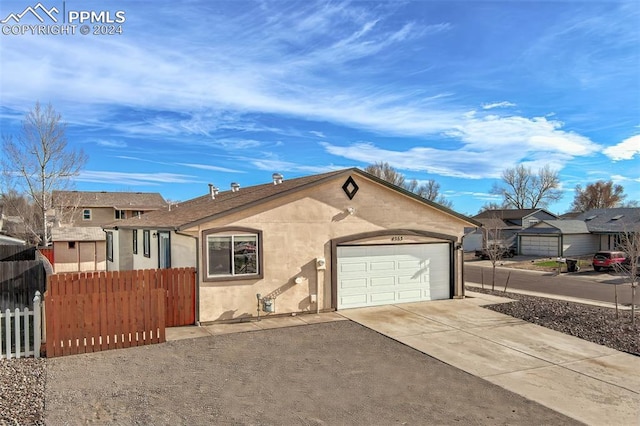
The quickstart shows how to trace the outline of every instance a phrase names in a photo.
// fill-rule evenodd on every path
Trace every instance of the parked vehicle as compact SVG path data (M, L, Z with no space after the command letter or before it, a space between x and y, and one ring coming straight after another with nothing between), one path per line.
M622 268L626 271L631 271L631 257L627 257L621 264ZM640 255L637 259L636 264L636 275L640 277Z
M481 250L475 250L475 257L478 257L482 259L490 259L492 254L497 254L496 259L509 258L514 257L517 253L516 248L512 246L511 247L500 245L495 244Z
M623 263L627 257L625 253L621 251L598 251L594 256L592 260L592 264L595 271L599 271L607 269L612 269L614 265Z

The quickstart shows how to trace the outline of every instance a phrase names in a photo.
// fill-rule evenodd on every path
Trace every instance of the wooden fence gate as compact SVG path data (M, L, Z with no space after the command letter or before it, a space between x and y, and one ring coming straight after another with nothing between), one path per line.
M165 326L193 324L195 320L195 268L177 268L173 269L56 274L49 277L45 297L46 329L46 346L49 357L165 342Z

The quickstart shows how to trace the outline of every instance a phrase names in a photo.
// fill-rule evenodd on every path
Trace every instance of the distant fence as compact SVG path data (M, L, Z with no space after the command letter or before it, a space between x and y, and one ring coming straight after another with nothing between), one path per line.
M48 259L52 266L53 264L54 266L54 249L52 248L39 248L38 250L44 257Z
M8 309L0 313L0 358L12 358L31 357L40 358L41 339L43 335L41 297L39 291L34 298L33 303L33 310L29 310L26 306L23 310L16 308L13 312Z
M44 293L46 286L46 271L41 260L23 260L21 261L4 261L0 262L0 311L4 312L7 309L14 310L17 308L22 309L26 307L33 309L33 300L37 292Z
M165 342L165 290L151 287L147 282L127 279L118 273L103 273L93 274L84 273L53 275L49 278L45 296L47 336L46 343L46 357L52 357L159 343Z
M32 247L16 245L0 245L0 262L13 261L36 260L36 248Z

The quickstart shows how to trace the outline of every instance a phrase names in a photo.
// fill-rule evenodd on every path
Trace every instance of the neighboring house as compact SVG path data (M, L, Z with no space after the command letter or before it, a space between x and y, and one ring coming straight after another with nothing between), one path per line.
M546 220L532 226L518 233L520 254L526 255L552 257L563 257L578 256L592 254L599 250L599 244L598 237L590 233L585 222L580 220L571 219L567 220Z
M179 204L167 210L150 213L105 227L107 238L107 270L175 267L196 267L198 271L198 322L209 322L255 317L259 305L275 307L276 315L459 297L463 294L461 241L465 227L479 227L480 223L386 182L361 170L354 168L288 180L274 173L274 182L240 189L235 183L230 191L220 192L210 184L209 194Z
M543 209L499 209L495 210L486 210L472 218L483 225L482 229L475 229L469 228L466 230L468 234L464 240L464 251L469 251L480 250L489 244L496 243L503 244L509 246L517 242L517 237L518 232L544 220L551 220L558 219L558 216Z
M52 238L54 254L54 260L53 265L55 273L94 271L106 270L106 239L104 231L99 227L64 227L64 228L52 228Z
M521 251L523 255L558 256L566 257L571 256L589 255L601 250L618 250L622 233L640 230L640 208L611 208L609 209L594 209L575 216L571 219L557 220L546 220L520 232L519 236Z
M111 192L101 191L97 192L85 191L53 191L53 201L57 225L62 226L69 224L78 227L90 226L99 227L115 221L139 216L145 213L162 209L167 207L167 203L159 193L127 192Z
M583 213L576 218L585 222L590 233L597 236L599 241L599 245L598 250L617 250L621 240L621 234L632 232L640 232L640 208L610 208L608 209L594 209Z
M128 218L140 216L145 213L162 209L167 207L167 203L159 193L125 192L53 191L53 197L56 226L52 227L53 255L53 263L56 273L101 270L106 270L106 236L101 226L124 220Z

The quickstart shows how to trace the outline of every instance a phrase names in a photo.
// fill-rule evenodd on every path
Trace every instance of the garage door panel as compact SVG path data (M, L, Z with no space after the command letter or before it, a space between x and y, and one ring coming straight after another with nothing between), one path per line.
M389 276L385 277L371 277L370 279L370 283L372 287L378 286L393 286L396 282L396 277L394 276Z
M344 306L362 306L368 304L368 299L366 294L358 294L360 295L344 296L340 297L340 303Z
M558 251L559 239L555 236L522 236L520 241L521 245L521 252L523 255L546 256L558 256Z
M395 262L392 260L388 260L390 261L380 261L370 262L369 265L369 269L372 271L394 271L396 268Z
M414 271L420 268L424 261L418 260L399 260L398 263L398 270L410 270Z
M391 303L395 302L396 298L396 293L392 291L387 292L371 293L370 296L369 301L375 304Z
M366 306L373 306L401 302L411 302L425 300L446 299L450 298L450 245L446 243L416 244L377 246L345 246L337 248L338 280L338 309Z
M368 286L367 279L365 278L361 278L359 279L345 279L341 281L341 288L344 289L350 289L355 288L366 289Z
M413 289L415 290L399 291L397 293L398 297L398 301L413 301L422 297L422 290L420 289Z

